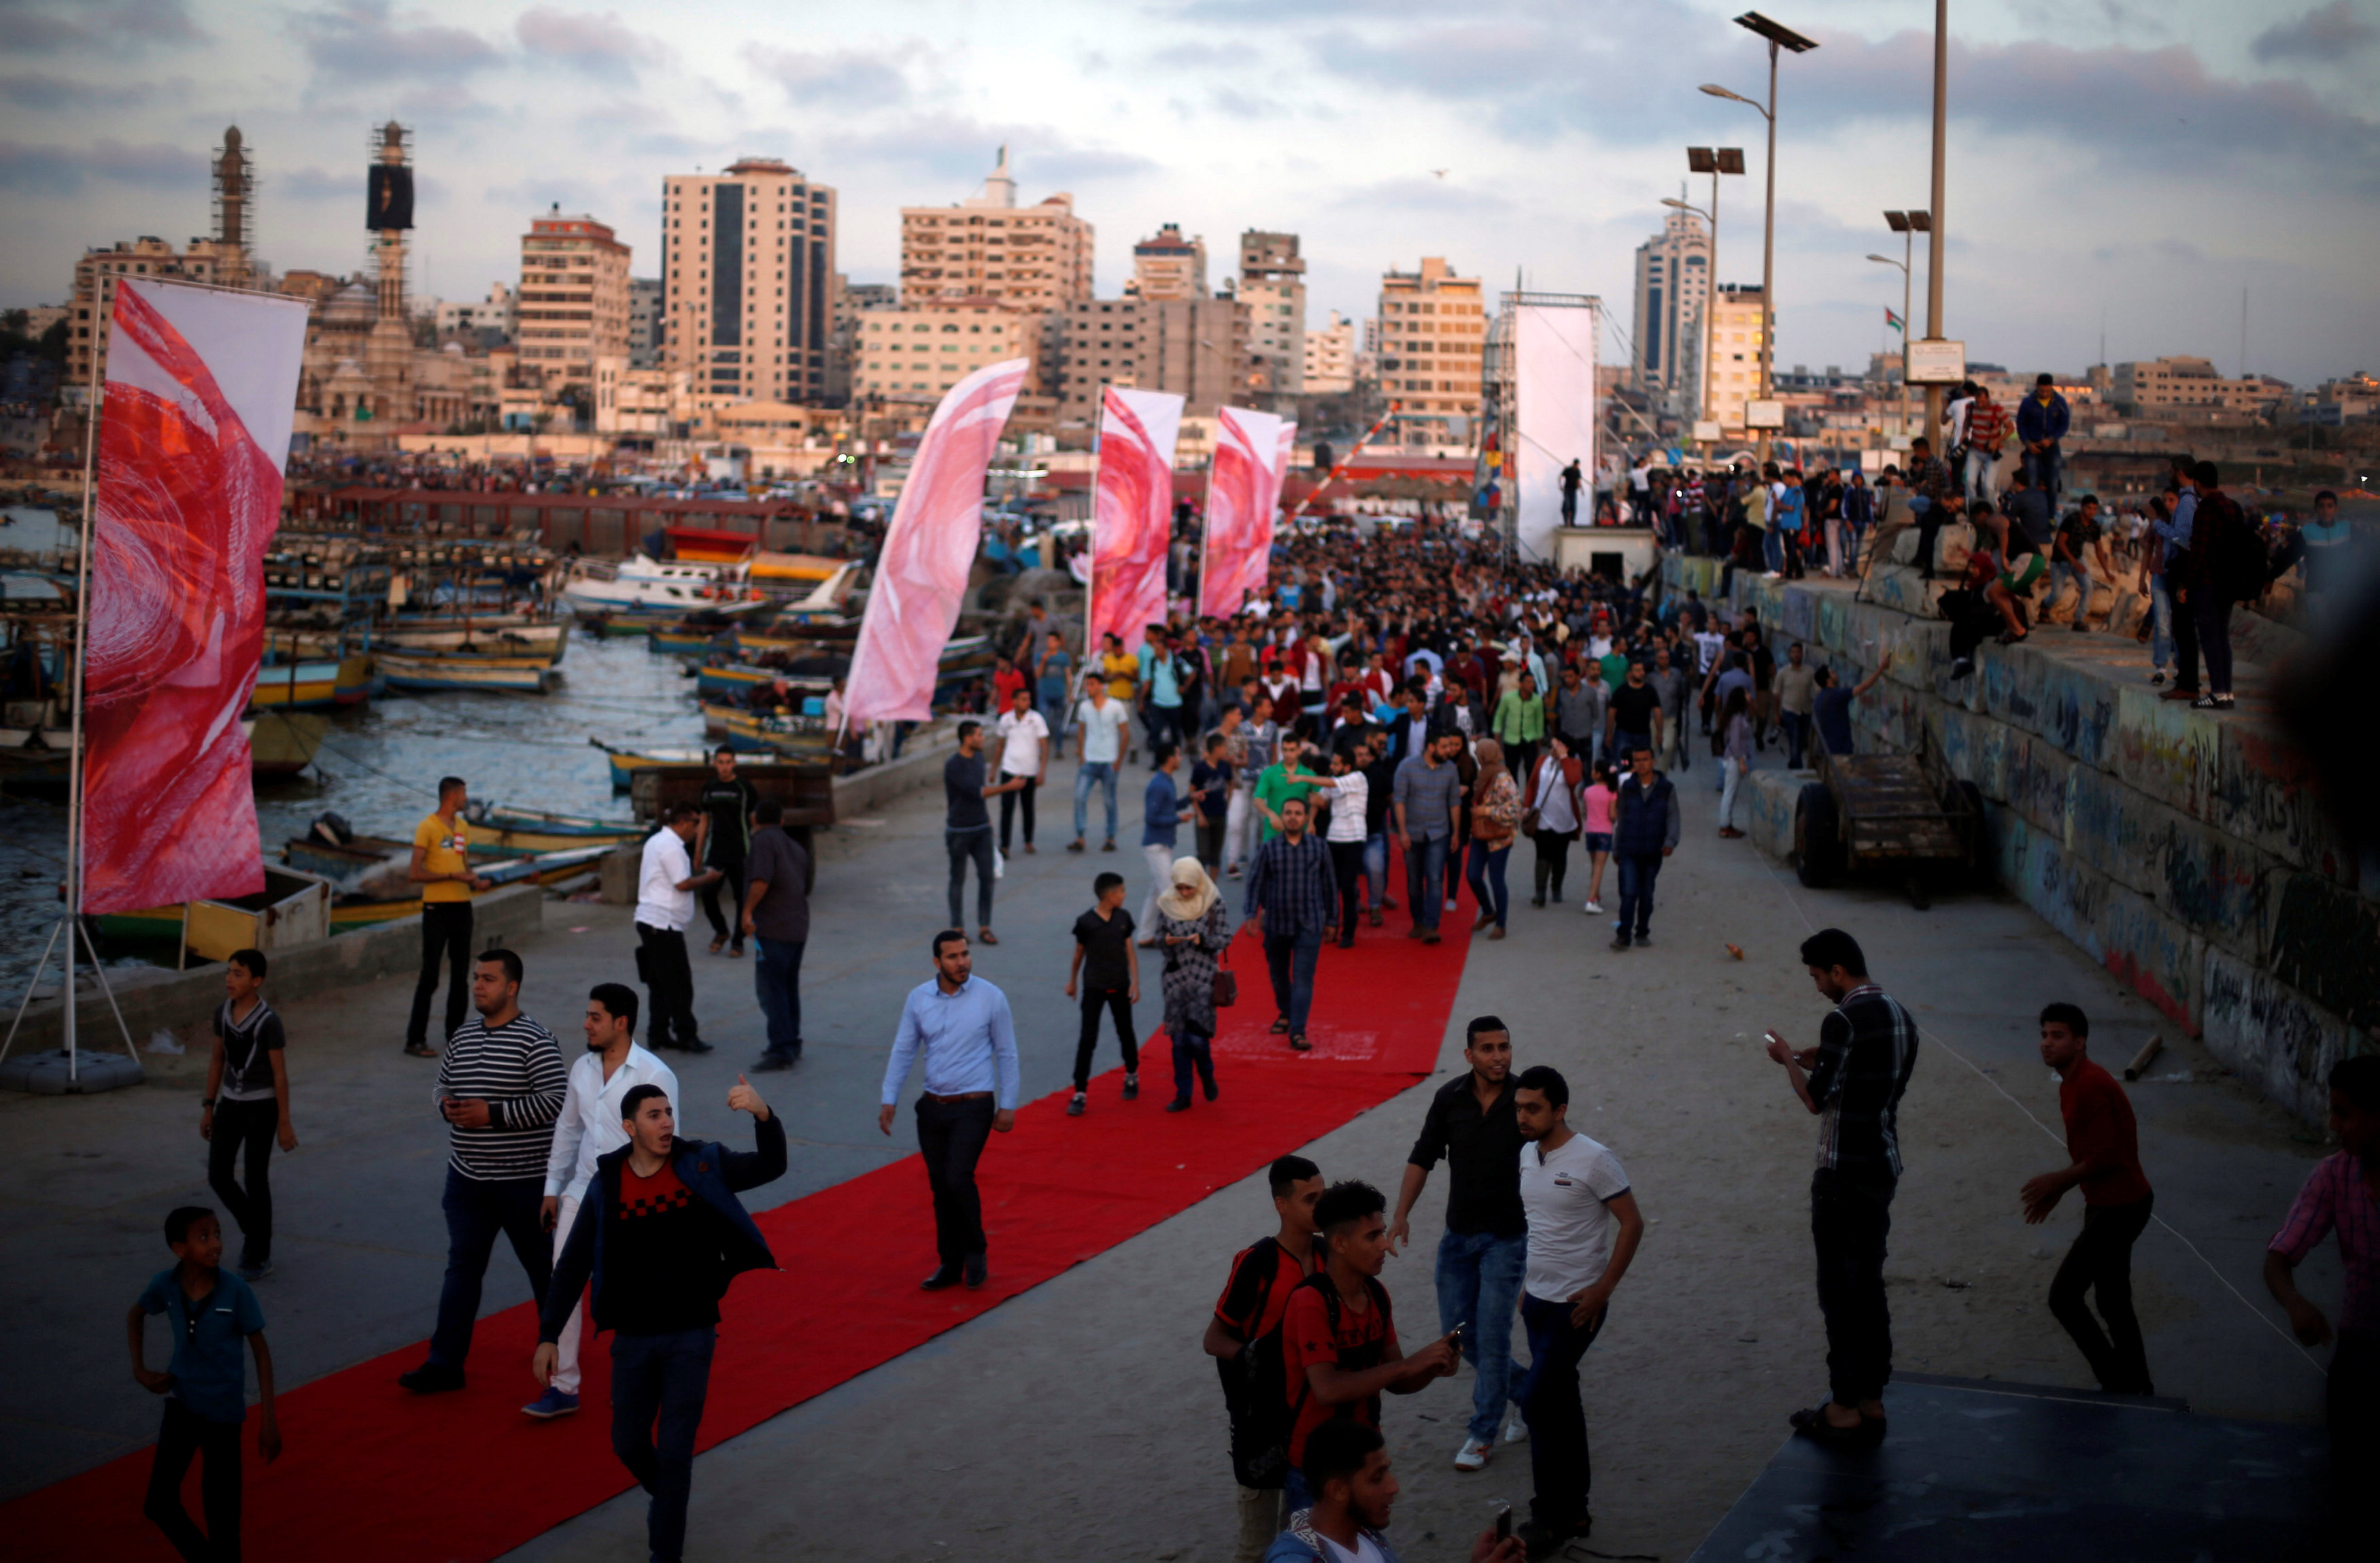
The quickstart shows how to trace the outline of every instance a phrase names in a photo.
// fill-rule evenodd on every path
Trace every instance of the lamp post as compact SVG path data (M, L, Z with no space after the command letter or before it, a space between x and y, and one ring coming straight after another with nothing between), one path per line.
M1711 364L1715 340L1715 313L1718 287L1717 240L1719 175L1742 175L1744 165L1742 148L1688 148L1690 173L1708 173L1712 179L1712 196L1706 215L1711 226L1706 263L1706 294L1703 305L1703 345L1698 421L1715 421ZM1663 204L1695 214L1697 210L1680 201L1664 199Z
M1942 336L1943 277L1945 245L1942 220L1945 198L1948 0L1936 0L1931 181L1929 216L1929 272L1927 338L1938 339ZM1928 384L1926 394L1926 422L1929 432L1939 426L1942 393L1939 384ZM1904 333L1904 377L1907 364L1906 337Z
M1913 233L1930 231L1931 214L1924 211L1887 211L1884 215L1889 228L1904 236L1904 258L1897 263L1887 256L1871 254L1866 258L1872 262L1898 266L1904 275L1904 308L1900 314L1900 327L1903 337L1903 369L1900 399L1900 418L1902 436L1907 439L1909 339L1912 269L1913 259Z
M1767 127L1766 189L1764 209L1763 321L1758 360L1759 400L1771 398L1774 347L1773 259L1777 79L1779 49L1800 54L1817 47L1816 43L1753 11L1734 18L1737 24L1763 37L1768 43L1769 71L1768 97L1767 106L1718 85L1704 84L1700 90L1706 94L1743 104L1763 115ZM1765 465L1770 456L1771 441L1768 430L1762 430L1758 444L1758 459Z

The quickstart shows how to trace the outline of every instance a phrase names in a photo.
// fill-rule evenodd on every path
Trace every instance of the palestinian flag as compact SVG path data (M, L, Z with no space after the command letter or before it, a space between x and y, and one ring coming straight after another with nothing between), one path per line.
M1889 328L1899 331L1905 336L1906 323L1887 306L1885 312L1887 324Z

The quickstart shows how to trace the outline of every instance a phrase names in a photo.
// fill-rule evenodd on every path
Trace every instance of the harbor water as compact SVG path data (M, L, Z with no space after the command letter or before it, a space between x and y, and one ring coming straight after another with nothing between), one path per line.
M626 820L628 800L612 792L608 762L589 738L618 747L696 747L705 740L688 659L651 653L642 639L602 640L574 629L552 691L544 695L496 692L391 693L334 714L313 766L298 777L263 782L255 790L261 849L268 861L325 810L339 812L357 834L409 839L415 825L434 805L437 780L447 774L465 777L471 798L518 808ZM12 1003L22 994L59 912L67 813L63 804L0 795L0 994ZM140 954L102 949L111 964L141 959Z

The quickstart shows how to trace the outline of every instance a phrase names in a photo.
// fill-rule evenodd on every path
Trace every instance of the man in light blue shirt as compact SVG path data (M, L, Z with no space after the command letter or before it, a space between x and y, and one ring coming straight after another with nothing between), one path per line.
M988 1271L976 1167L990 1131L1009 1132L1014 1126L1020 1075L1011 1009L1003 992L988 981L971 976L971 949L962 930L951 929L935 934L931 946L936 976L912 991L906 999L883 1081L878 1126L889 1137L898 1098L915 1062L922 1062L923 1092L916 1105L918 1139L931 1190L937 1230L938 1268L921 1283L923 1289L941 1290L963 1280L971 1289L984 1286Z

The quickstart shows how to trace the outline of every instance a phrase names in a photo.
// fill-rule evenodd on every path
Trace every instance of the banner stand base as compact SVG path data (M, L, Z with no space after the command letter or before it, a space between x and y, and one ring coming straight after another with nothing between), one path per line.
M73 1057L63 1048L13 1056L0 1062L0 1089L46 1095L95 1093L143 1083L146 1076L139 1061L126 1054L82 1052Z

